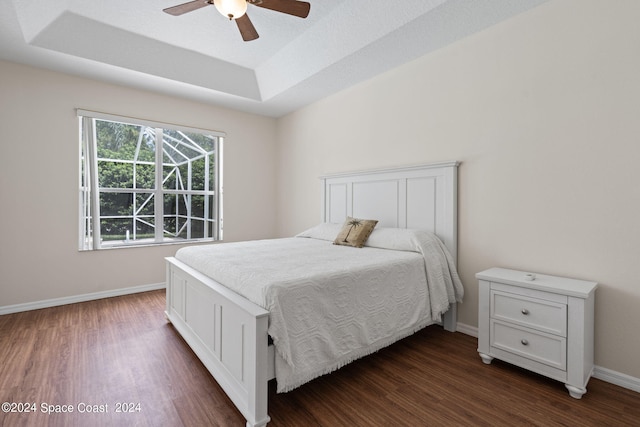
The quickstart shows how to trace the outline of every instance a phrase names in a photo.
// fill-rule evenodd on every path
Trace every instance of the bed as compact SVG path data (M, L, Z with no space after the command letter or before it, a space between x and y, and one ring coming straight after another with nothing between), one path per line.
M278 376L278 391L287 391L323 373L327 373L437 321L450 332L456 329L456 300L460 300L462 292L455 270L457 209L457 161L392 169L338 174L323 176L321 223L295 237L262 241L229 243L183 248L166 262L167 294L166 316L217 381L247 420L247 426L264 426L270 420L267 407L268 381ZM348 217L376 219L378 224L362 249L333 245L332 239ZM362 293L358 306L367 306L377 314L373 316L349 303L340 288ZM450 277L443 294L432 286L435 276ZM441 260L442 270L424 268L428 256ZM423 291L417 284L420 274L428 276L429 289ZM296 256L313 261L296 267ZM381 294L369 303L367 294ZM327 290L335 283L349 286ZM317 346L329 342L332 351ZM377 321L366 327L367 316ZM330 326L318 327L325 318ZM303 329L304 324L312 327L312 331ZM353 332L354 325L364 329ZM343 355L337 359L332 352Z

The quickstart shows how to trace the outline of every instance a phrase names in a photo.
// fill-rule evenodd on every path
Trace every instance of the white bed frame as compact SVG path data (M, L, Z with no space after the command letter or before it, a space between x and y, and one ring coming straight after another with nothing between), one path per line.
M174 258L166 258L166 316L217 381L246 419L246 426L264 426L269 422L268 409L268 381L275 377L273 346L268 345L268 311L246 299ZM322 222L342 223L347 216L379 220L379 226L428 229L440 237L455 259L457 252L457 162L442 163L382 170L335 174L321 177L323 183ZM444 316L443 327L451 332L456 330L456 309L455 304Z

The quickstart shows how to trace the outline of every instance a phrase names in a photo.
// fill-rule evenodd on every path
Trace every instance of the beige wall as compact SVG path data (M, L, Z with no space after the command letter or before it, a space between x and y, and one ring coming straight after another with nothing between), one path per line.
M227 241L273 237L275 233L275 120L149 93L0 61L0 266L0 307L10 305L165 282L163 257L173 255L179 246L168 246L84 252L78 252L78 123L74 109L79 108L217 130L226 131L225 162L224 236Z
M163 257L174 254L179 246L77 252L77 193L78 155L76 107L228 132L225 163L225 241L290 235L320 221L320 184L317 177L323 173L451 160L461 160L459 188L459 268L467 294L458 316L461 323L477 326L476 272L495 265L599 281L596 306L596 365L639 378L640 341L636 327L640 324L640 225L640 140L640 55L640 1L555 0L499 25L280 119L275 120L0 61L0 307L4 306L163 282Z
M467 294L459 312L459 322L477 327L477 286L474 274L493 265L599 281L596 298L596 365L640 378L640 182L640 24L640 1L565 0L551 2L427 56L284 117L278 121L278 235L290 235L320 221L320 184L317 177L324 173L451 160L462 161L459 174L459 268Z

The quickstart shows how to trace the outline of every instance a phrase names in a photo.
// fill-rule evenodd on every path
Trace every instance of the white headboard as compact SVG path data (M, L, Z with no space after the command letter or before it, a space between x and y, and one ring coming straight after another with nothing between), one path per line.
M378 219L378 226L403 228L426 229L435 233L447 247L455 260L457 256L457 175L458 161L397 168L333 174L320 177L323 181L322 222L342 223L347 216L368 219Z

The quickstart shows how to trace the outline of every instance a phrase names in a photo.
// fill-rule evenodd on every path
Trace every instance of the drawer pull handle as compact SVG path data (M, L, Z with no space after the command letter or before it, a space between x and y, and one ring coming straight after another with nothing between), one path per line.
M528 315L530 313L528 309L524 308L526 309L522 309L521 312L524 315Z
M526 346L530 343L525 339L522 339L521 342L522 345Z

